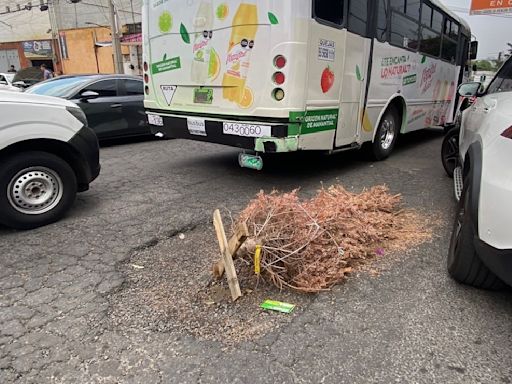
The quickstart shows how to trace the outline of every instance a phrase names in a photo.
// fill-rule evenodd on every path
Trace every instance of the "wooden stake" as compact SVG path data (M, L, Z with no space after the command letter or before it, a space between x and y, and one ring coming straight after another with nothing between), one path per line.
M227 278L233 301L235 301L242 296L236 272L234 264L232 255L230 252L229 246L222 221L221 215L218 209L214 211L213 219L214 225L216 232L218 240L221 253L223 257L224 265Z
M235 232L228 242L228 249L233 258L235 258L236 254L239 249L249 236L249 231L246 223L238 224L236 228L235 227ZM215 263L212 269L215 277L219 279L223 277L224 271L224 264L223 260L218 261L220 262Z

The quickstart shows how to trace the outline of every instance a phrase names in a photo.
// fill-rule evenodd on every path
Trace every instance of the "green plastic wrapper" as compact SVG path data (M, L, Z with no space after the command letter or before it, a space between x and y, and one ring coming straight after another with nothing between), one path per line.
M295 308L296 306L293 304L270 300L266 300L260 305L262 309L275 311L288 314L292 312Z

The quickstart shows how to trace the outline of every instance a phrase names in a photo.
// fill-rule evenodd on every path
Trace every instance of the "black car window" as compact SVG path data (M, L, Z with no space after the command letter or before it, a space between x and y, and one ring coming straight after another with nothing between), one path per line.
M512 59L509 59L506 63L501 69L493 80L489 86L488 91L489 94L503 92L508 92L512 91Z
M126 93L126 95L143 95L144 93L144 88L142 80L126 80L124 82Z
M99 81L88 86L83 89L80 93L83 93L87 91L92 91L98 93L100 97L113 97L117 96L117 81L114 79L105 80Z
M7 83L6 79L1 75L0 76L0 82L6 82Z

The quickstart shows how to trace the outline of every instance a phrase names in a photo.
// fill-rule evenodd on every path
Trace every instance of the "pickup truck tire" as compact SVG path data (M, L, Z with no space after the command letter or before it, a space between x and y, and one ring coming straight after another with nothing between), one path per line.
M447 261L447 266L449 274L458 282L480 288L491 290L496 290L503 289L505 285L481 260L475 249L474 243L475 235L475 229L470 212L471 190L469 186L470 182L465 182L465 186L463 192L458 208L451 239Z
M0 170L0 223L8 227L25 230L43 226L54 222L62 218L74 202L77 191L77 179L73 170L67 162L57 156L50 153L39 151L29 151L12 155L2 160L2 166Z

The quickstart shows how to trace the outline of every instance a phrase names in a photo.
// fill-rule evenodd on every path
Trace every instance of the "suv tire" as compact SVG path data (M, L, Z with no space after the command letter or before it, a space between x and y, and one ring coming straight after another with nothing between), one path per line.
M470 182L466 179L462 196L459 203L452 233L447 261L448 272L458 282L480 288L492 290L497 290L505 287L504 283L491 271L487 267L481 260L476 252L474 244L475 234L475 229L470 209L471 193Z

